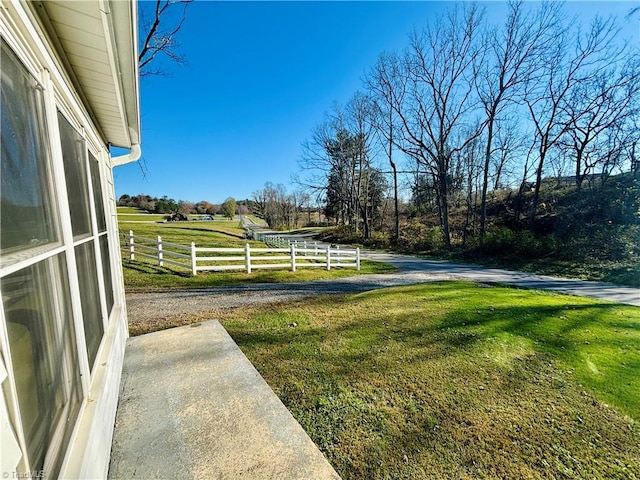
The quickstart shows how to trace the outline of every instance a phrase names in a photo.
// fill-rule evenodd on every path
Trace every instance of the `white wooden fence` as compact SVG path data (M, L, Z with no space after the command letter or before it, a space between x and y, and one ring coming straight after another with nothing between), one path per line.
M328 271L332 268L355 268L360 271L360 249L344 249L306 245L300 246L295 242L282 247L251 247L248 243L244 247L228 248L197 247L193 241L189 246L163 241L161 237L151 238L137 236L130 230L128 235L123 235L125 241L124 245L128 250L130 260L135 260L136 256L154 260L160 266L171 265L190 269L194 277L200 271L244 271L248 273L260 269L289 269L294 272L300 268L324 268Z

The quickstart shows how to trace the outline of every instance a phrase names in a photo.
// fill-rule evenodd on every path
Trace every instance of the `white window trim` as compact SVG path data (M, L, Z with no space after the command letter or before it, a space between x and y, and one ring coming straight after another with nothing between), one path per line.
M67 273L69 285L74 328L76 336L77 354L80 369L83 398L87 397L90 387L90 372L84 330L84 326L82 322L82 311L79 293L79 281L77 275L77 266L75 258L73 233L72 232L70 212L68 208L69 202L66 185L60 133L57 115L57 104L51 79L48 71L44 70L43 74L46 80L45 97L45 103L46 119L49 131L52 166L56 189L55 194L60 204L66 207L60 209L60 223L67 266Z
M21 459L15 467L20 470L26 470L29 463L28 456L28 452L22 422L17 419L20 419L19 412L19 403L15 381L13 373L14 369L12 359L9 353L7 324L3 308L0 308L0 345L2 352L3 359L7 372L7 378L3 381L4 387L4 394L10 422L13 428L13 433L22 453Z

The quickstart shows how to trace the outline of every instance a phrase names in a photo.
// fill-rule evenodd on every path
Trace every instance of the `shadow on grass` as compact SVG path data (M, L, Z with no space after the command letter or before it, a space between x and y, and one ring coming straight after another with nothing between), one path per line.
M596 397L616 397L616 403L638 419L635 392L637 388L639 309L576 298L507 289L484 289L466 283L406 287L338 298L319 297L296 306L274 308L241 322L224 322L227 329L344 478L631 478L640 475L639 431L632 423L583 390L593 389ZM387 295L395 301L388 309L383 302ZM625 347L630 353L626 362L620 358ZM587 359L597 367L597 375L589 369ZM467 300L464 304L452 302L461 295Z
M167 277L177 276L183 278L192 278L191 272L185 271L181 271L155 265L145 262L137 262L134 260L126 260L122 262L124 267L144 274L155 275Z
M365 315L333 324L266 329L252 323L252 329L242 328L242 334L231 323L229 331L244 348L264 348L289 359L295 359L295 349L300 345L324 345L312 355L338 373L347 375L354 365L374 367L376 373L392 374L399 364L441 360L461 352L469 356L481 354L503 361L501 368L506 371L520 359L532 354L545 356L552 362L560 361L564 369L569 370L586 386L599 392L602 399L617 405L636 419L640 419L640 408L636 395L640 385L636 369L640 360L639 350L640 310L629 306L625 312L639 312L637 317L620 318L620 305L554 295L549 297L556 305L515 305L508 297L490 305L490 299L485 298L473 307L432 309L432 304L422 312L418 303L408 307L408 312L367 311ZM337 312L355 303L385 295L379 291L367 294L338 299L324 297L316 300L318 308L331 304ZM460 294L454 290L444 290L419 301L445 304ZM405 287L405 292L425 293L425 286ZM524 291L519 291L517 295L531 295ZM514 352L503 355L502 350Z

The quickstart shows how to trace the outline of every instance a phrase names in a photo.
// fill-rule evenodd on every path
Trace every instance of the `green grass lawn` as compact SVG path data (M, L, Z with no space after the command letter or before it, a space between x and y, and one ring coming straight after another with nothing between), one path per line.
M134 235L145 237L154 238L159 235L165 240L170 242L188 245L193 241L199 246L208 246L215 247L220 246L228 247L243 246L246 242L243 229L239 225L237 221L186 222L176 222L140 224L128 223L124 218L119 218L120 233L128 235L129 230L133 230Z
M143 213L139 214L131 214L123 215L119 216L119 222L120 228L124 228L123 224L131 223L144 222L163 222L165 215L159 214L146 214ZM136 229L136 225L132 225L126 228L132 229Z
M117 205L116 210L118 214L146 214L146 212L136 207L124 207L118 206Z
M319 297L284 305L237 310L223 318L223 325L344 479L420 478L455 479L496 478L559 478L640 479L640 308L545 292L458 282L441 282L341 296Z

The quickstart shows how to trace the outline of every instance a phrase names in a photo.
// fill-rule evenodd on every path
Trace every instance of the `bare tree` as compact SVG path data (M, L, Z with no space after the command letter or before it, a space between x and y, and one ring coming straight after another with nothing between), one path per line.
M436 184L439 215L445 246L451 245L449 218L449 179L451 160L456 153L461 151L482 132L477 130L467 137L455 134L461 129L469 131L470 116L477 105L473 97L472 68L480 52L477 41L482 14L474 3L461 10L457 7L450 9L446 14L420 33L414 32L411 38L411 45L405 55L404 64L407 86L407 92L403 104L397 111L402 128L401 149L428 170Z
M621 142L617 141L623 125L627 118L634 114L637 107L634 100L640 91L640 72L637 56L631 55L617 61L614 57L611 65L575 84L572 90L563 103L563 110L568 119L568 129L561 145L573 159L576 185L579 190L585 177L596 170L598 166L602 167L621 147Z
M634 114L627 118L627 120L624 124L625 140L623 143L626 157L627 157L630 171L634 173L640 172L640 159L638 155L640 148L640 105L638 105L638 100L636 100L636 108L634 108Z
M300 209L300 199L297 192L291 194L287 193L286 188L281 184L275 185L268 181L262 190L257 191L253 193L254 206L256 215L265 220L268 226L274 229L290 229L297 226Z
M325 114L325 120L315 127L311 140L303 144L303 154L299 166L308 174L304 180L298 182L316 191L323 191L327 215L358 234L361 224L366 238L370 235L371 222L368 217L369 209L363 207L362 199L366 197L369 187L370 176L361 174L371 169L372 108L369 97L357 91L344 108L336 103L330 113Z
M487 31L484 42L487 47L485 55L479 57L475 69L474 77L478 94L486 115L486 144L485 148L480 217L480 233L483 237L485 230L487 194L489 183L491 160L494 153L494 140L496 125L507 106L518 99L524 92L523 87L530 81L538 69L543 58L542 54L554 39L553 35L560 18L559 3L543 3L533 17L520 0L508 2L509 13L502 29L492 29Z
M406 77L401 74L401 63L397 55L383 53L379 57L377 62L365 79L366 86L371 93L374 109L374 114L372 118L377 133L382 143L384 143L386 155L392 170L393 182L394 216L394 241L398 240L400 234L398 168L394 156L394 151L398 146L400 136L396 133L399 129L398 111L403 103L406 90Z
M360 218L356 222L356 233L361 222L363 229L363 235L365 239L370 238L371 230L371 212L367 205L372 185L372 170L371 145L372 141L374 108L370 98L361 92L356 92L346 105L345 112L346 126L354 137L352 170L351 175L353 180L351 192L355 211L357 211Z
M140 33L141 45L138 57L140 76L157 75L162 75L166 73L158 64L159 57L166 56L173 62L184 64L186 60L184 55L177 52L180 44L177 40L177 35L185 22L187 6L195 0L155 0L153 10L144 8L140 9Z
M537 154L536 179L529 221L530 228L532 227L538 207L540 190L545 163L552 150L556 148L570 127L570 123L563 106L573 90L587 79L604 71L619 58L618 53L611 50L618 30L612 17L608 19L595 18L584 37L580 30L562 29L558 34L553 48L549 49L539 78L528 92L525 99L535 130L535 144Z
M482 171L482 161L483 151L482 144L485 139L481 136L474 136L473 134L480 129L480 125L471 125L471 132L462 132L462 135L471 135L474 139L466 144L465 148L456 155L458 164L457 167L459 180L460 192L464 191L464 200L466 207L466 211L463 229L463 244L467 243L467 237L469 233L476 234L476 228L477 194L479 187L478 182L480 174Z
M350 215L348 202L349 182L348 176L350 171L349 134L344 119L343 108L336 102L329 112L325 112L324 119L313 127L310 139L303 142L302 147L302 154L299 160L299 166L303 176L298 176L294 179L301 187L313 192L315 197L327 203L331 195L338 208L330 216L344 224L348 224Z
M310 224L311 222L311 196L306 190L298 189L293 191L290 195L295 205L295 209L296 215L294 220L295 226L299 226L300 218L302 214L305 209L307 210L308 218L307 223Z
M502 120L497 125L497 129L495 133L495 148L492 149L493 153L491 160L491 168L494 173L492 189L495 190L514 183L514 176L516 171L519 171L518 159L522 158L525 149L528 142L526 135L523 135L523 127L519 124L516 112L512 112L514 120Z

